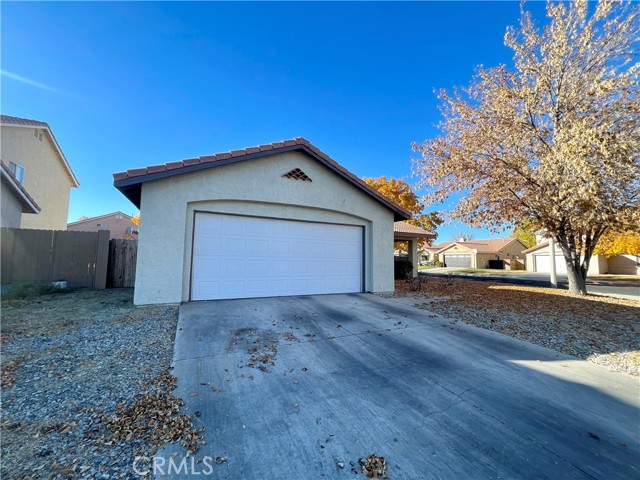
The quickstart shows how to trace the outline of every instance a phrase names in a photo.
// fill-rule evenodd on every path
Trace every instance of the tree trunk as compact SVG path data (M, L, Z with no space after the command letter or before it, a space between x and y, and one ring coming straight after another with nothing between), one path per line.
M567 265L567 272L569 284L569 292L574 294L585 295L587 294L586 281L586 273L583 277L582 268L580 267L576 267L573 262L565 258Z
M570 246L566 239L561 239L555 238L564 256L567 268L567 273L569 284L568 288L570 293L581 295L587 295L586 280L586 276L591 257L591 251L585 253L587 254L581 257L581 252L582 248L577 249L574 244Z

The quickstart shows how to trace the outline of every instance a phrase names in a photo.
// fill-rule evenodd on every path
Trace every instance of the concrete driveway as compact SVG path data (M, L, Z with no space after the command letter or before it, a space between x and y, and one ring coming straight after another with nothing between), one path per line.
M374 295L356 294L219 301L185 304L181 308L174 354L174 374L179 378L177 393L186 400L186 411L196 416L196 426L205 425L206 444L202 446L189 473L211 473L211 478L246 479L272 479L365 478L356 470L358 459L374 453L387 458L389 479L533 479L628 479L640 476L639 380L566 355L463 324L457 324L429 312L413 308L409 299L385 299ZM179 449L171 447L158 452L163 461L180 459ZM183 472L179 475L157 474L157 478L192 478Z

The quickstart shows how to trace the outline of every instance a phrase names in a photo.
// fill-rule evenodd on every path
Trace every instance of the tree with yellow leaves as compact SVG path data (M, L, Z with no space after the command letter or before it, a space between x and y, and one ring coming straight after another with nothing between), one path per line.
M470 225L500 229L504 224L529 222L534 231L543 231L557 242L566 260L570 292L586 295L586 274L594 249L603 235L612 229L640 231L640 66L637 61L640 36L640 7L635 3L603 0L590 7L585 0L547 4L548 24L541 30L535 26L530 14L523 9L519 28L507 28L504 43L514 51L514 70L503 65L493 68L480 68L470 87L440 94L442 108L441 136L413 146L422 156L413 166L422 179L420 186L428 189L427 202L443 201L453 194L465 194L449 215Z
M594 254L600 254L609 257L623 254L627 254L640 256L640 234L636 231L622 231L608 230L601 238L594 250Z
M427 214L423 213L426 206L416 194L411 186L407 182L402 179L388 178L384 176L377 178L362 178L365 182L386 197L399 205L414 215L412 219L407 221L407 223L417 226L437 235L436 228L443 222L437 212ZM431 243L432 239L424 239L423 241Z

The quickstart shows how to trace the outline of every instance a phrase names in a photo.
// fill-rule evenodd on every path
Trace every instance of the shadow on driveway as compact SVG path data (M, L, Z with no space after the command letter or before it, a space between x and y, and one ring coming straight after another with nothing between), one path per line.
M178 378L177 395L185 399L187 412L195 416L196 426L204 425L206 442L196 454L200 466L213 463L212 478L265 479L365 478L355 471L358 459L373 453L386 457L390 479L469 478L627 479L637 477L640 467L638 388L637 380L547 349L466 325L454 324L440 316L373 295L359 294L216 301L182 305L174 354L174 373ZM184 451L175 445L159 452L159 457L178 463ZM184 473L156 478L192 478Z

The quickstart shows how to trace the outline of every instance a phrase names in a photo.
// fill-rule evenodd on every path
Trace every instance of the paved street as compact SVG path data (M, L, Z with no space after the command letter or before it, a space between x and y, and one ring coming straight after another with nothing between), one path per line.
M463 272L456 268L433 268L419 271L424 275L454 275L481 281L490 281L537 286L550 287L549 273L543 273L516 271L505 271L497 270L493 272L486 272L482 271L471 273ZM605 295L610 295L622 298L640 300L640 277L636 280L622 280L616 279L614 275L610 280L605 275L595 278L587 278L587 288L589 293ZM568 288L568 280L566 275L557 275L558 284L560 288Z

